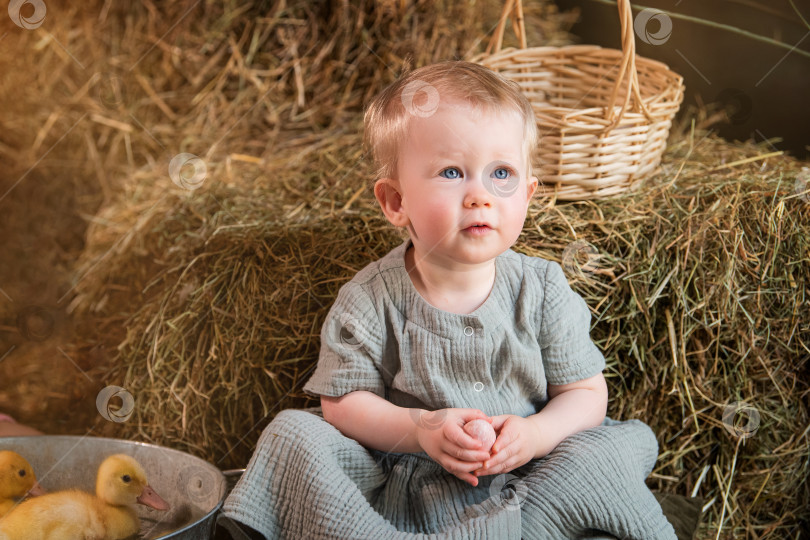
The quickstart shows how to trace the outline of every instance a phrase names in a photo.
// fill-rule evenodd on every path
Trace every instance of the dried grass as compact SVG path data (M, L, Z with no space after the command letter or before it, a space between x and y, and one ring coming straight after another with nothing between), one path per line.
M136 397L135 415L125 423L107 425L109 433L169 445L203 456L223 468L246 465L261 430L282 408L312 404L300 390L317 358L319 328L339 287L366 264L390 251L403 238L385 222L368 188L371 166L360 145L362 105L410 63L417 65L474 52L499 14L499 2L434 4L385 1L359 4L326 2L314 12L309 3L248 4L182 2L158 5L147 2L123 7L107 2L71 8L69 20L48 29L64 50L43 32L25 34L43 69L18 76L52 100L51 107L36 109L34 96L20 109L42 128L27 139L22 113L7 122L0 153L13 157L14 171L30 167L57 133L68 133L63 146L85 164L77 168L78 177L96 179L99 209L87 208L87 242L74 274L70 311L86 344L102 342L118 352L87 371L104 384L120 384ZM640 190L614 199L564 204L535 199L515 250L564 262L575 289L585 297L594 314L593 337L607 357L611 417L644 419L658 435L661 455L650 485L672 493L701 495L707 502L701 537L795 537L808 520L808 359L810 355L807 286L810 281L810 198L794 190L803 164L761 145L724 142L711 133L712 120L699 110L673 131L661 171ZM533 3L527 13L531 44L565 44L567 19L546 3ZM170 158L181 152L195 153L206 162L207 176L202 188L190 192L173 185L166 172ZM723 427L725 406L742 401L757 409L761 422L753 436L741 440ZM587 262L570 249L575 240L589 243L593 254ZM69 351L85 367L90 348L79 345ZM57 152L42 167L58 168ZM5 59L6 66L19 68L24 60ZM81 69L65 50L82 59Z

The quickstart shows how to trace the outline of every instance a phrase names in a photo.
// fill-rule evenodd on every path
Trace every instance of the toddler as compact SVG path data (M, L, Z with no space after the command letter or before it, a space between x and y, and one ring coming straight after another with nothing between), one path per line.
M618 422L605 417L607 401L603 355L589 338L590 313L584 300L570 289L559 264L513 251L538 182L531 172L531 158L538 136L532 108L516 84L477 64L452 60L411 71L383 91L368 107L365 117L366 140L379 170L373 191L388 222L407 231L407 239L381 259L366 266L341 288L322 328L320 360L303 390L320 398L321 408L282 411L265 430L246 472L224 505L220 525L269 538L590 538L607 533L624 538L674 538L674 532L644 481L655 463L658 447L650 428L636 420ZM492 424L497 438L489 451L463 427L477 418Z

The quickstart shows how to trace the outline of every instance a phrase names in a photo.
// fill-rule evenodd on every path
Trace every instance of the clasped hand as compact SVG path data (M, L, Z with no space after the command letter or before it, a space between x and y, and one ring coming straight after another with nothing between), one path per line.
M480 410L472 409L449 408L431 412L419 411L416 432L416 436L420 446L427 454L451 474L473 486L477 486L479 476L508 472L525 464L534 457L539 444L539 435L536 425L528 419L514 415L502 415L489 417ZM480 441L466 433L463 428L464 424L475 419L483 419L491 423L497 437L490 452L483 450Z

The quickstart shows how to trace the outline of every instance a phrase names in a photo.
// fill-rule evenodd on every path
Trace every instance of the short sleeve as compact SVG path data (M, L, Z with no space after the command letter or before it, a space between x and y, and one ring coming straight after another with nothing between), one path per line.
M544 294L539 335L543 363L547 382L554 385L567 384L591 377L601 372L605 366L605 359L601 352L592 341L589 334L591 315L588 307L583 298L571 289L561 267L557 262L550 261L545 272Z
M315 371L303 388L308 394L338 397L356 390L368 390L384 398L385 392L384 382L379 369L382 347L382 334L377 313L367 292L358 283L350 282L341 287L321 329L321 347Z

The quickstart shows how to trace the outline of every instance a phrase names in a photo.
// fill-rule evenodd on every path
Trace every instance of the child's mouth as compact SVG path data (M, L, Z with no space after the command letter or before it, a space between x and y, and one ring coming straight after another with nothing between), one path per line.
M473 234L478 234L478 235L487 233L492 230L489 226L485 225L473 225L463 230Z

